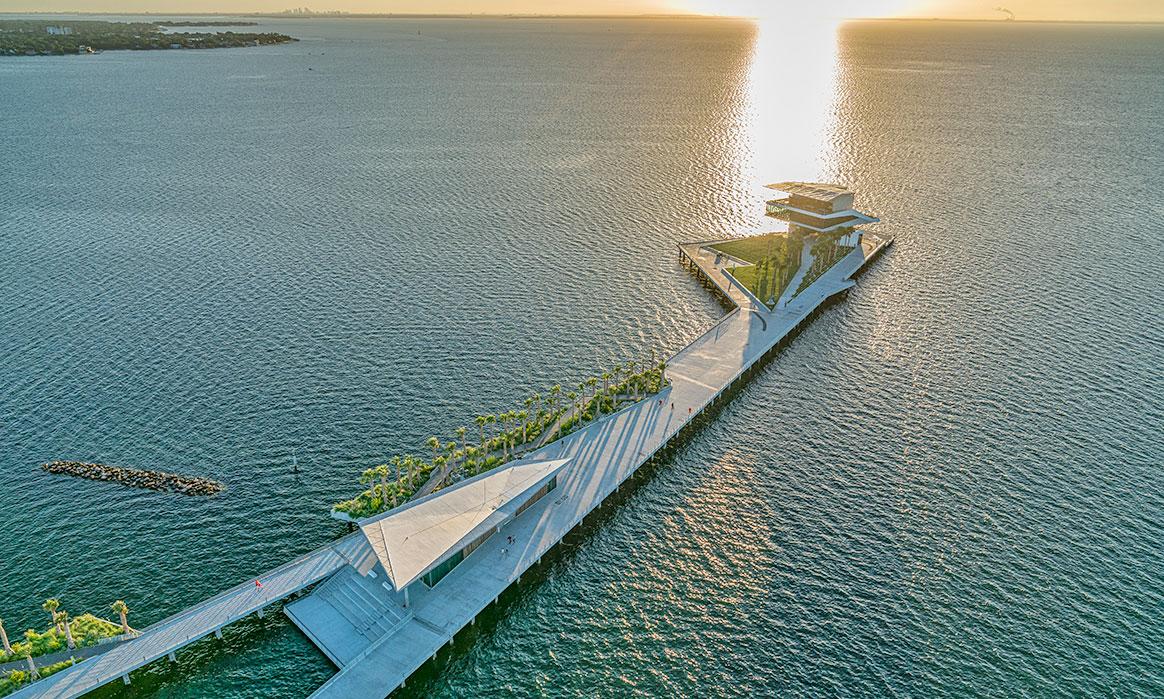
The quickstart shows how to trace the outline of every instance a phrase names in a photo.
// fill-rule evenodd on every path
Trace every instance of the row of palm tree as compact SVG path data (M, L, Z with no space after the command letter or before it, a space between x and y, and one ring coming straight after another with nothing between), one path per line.
M579 384L576 392L572 391L568 394L571 404L569 413L565 418L557 436L560 437L584 425L587 421L591 422L616 411L626 402L634 403L662 390L666 385L666 362L656 361L641 370L635 362L628 362L625 370L605 373L598 377L593 377ZM602 383L602 389L598 388L599 379Z
M811 247L813 255L813 263L802 279L798 289L794 293L800 293L831 268L838 261L851 251L851 247L840 245L840 239L851 233L853 229L845 227L829 233L822 233L816 235Z
M434 448L434 459L432 467L424 460L409 454L392 457L387 464L382 464L365 470L359 479L362 484L372 484L370 489L375 496L377 490L382 503L391 503L388 509L407 499L416 489L419 479L434 467L440 464L442 459Z
M521 408L494 414L482 414L474 418L476 440L469 438L475 431L463 425L455 429L455 437L446 442L435 436L429 437L424 444L431 452L431 462L411 455L394 456L388 462L362 471L359 481L369 487L355 499L339 503L332 509L358 518L370 516L395 507L411 498L425 483L430 474L442 479L436 488L499 466L527 450L549 442L541 437L549 430L554 431L547 437L558 438L568 433L564 428L578 429L588 418L591 422L628 401L636 402L666 386L666 364L653 353L650 363L629 361L579 383L576 390L564 390L560 384L552 386L545 393L537 392L522 401Z

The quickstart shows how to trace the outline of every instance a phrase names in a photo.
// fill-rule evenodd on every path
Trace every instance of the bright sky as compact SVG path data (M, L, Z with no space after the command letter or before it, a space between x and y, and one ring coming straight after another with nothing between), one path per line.
M1164 0L718 0L0 0L0 12L60 12L75 11L98 12L270 12L305 5L315 10L338 10L367 13L607 14L687 13L769 17L821 18L895 16L997 19L1004 15L993 8L1001 6L1010 9L1018 19L1039 20L1132 21L1164 21Z

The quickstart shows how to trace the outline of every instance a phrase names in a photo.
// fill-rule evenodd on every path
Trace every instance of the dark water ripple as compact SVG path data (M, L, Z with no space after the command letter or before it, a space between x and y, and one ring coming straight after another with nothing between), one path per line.
M0 174L0 509L9 535L0 546L0 611L10 632L40 620L39 599L58 594L74 612L126 598L143 625L342 533L324 514L329 503L351 493L359 469L557 381L569 385L609 362L681 347L722 310L672 258L673 243L761 226L748 178L815 177L756 160L752 134L782 127L755 123L755 86L782 94L785 66L751 66L756 27L741 22L376 21L270 22L305 41L270 49L0 62L4 166ZM689 440L637 479L637 487L577 534L409 686L407 695L1164 696L1164 555L1163 329L1155 301L1164 291L1159 175L1164 101L1159 27L848 24L837 41L836 96L818 175L851 182L898 244L842 302L824 313ZM326 660L278 614L245 622L109 694L256 697L305 695L333 672ZM36 467L50 458L88 459L213 476L230 488L213 500L178 498L47 476ZM296 448L304 477L288 472Z

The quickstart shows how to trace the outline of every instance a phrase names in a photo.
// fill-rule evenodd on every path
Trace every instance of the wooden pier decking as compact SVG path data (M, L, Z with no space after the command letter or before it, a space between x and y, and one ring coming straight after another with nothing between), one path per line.
M381 699L399 686L463 628L474 623L477 615L597 508L642 465L744 376L745 372L808 319L828 299L853 287L852 277L892 242L866 234L864 242L784 306L768 311L715 265L715 254L702 251L702 243L680 246L680 256L737 307L668 361L667 375L672 384L659 394L624 409L527 455L523 461L569 458L570 462L558 476L558 488L505 526L504 534L487 540L433 588L415 584L407 614L386 625L384 634L373 641L345 631L350 624L325 605L310 606L310 596L289 605L288 614L341 669L312 695L323 698ZM128 673L214 632L230 623L333 575L352 562L358 532L257 577L264 583L260 590L250 580L143 630L140 636L102 655L20 689L13 697L74 697L121 677L128 682ZM302 615L292 609L303 604Z

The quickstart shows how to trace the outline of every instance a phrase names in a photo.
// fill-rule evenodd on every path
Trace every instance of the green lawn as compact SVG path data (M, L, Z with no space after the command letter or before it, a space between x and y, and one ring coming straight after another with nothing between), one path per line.
M726 241L708 247L748 262L756 263L773 254L773 250L789 236L785 233L773 233Z
M751 265L734 267L729 273L760 300L772 307L799 269L803 240L802 236L779 233L758 236L723 242L710 247L715 250L752 263Z

